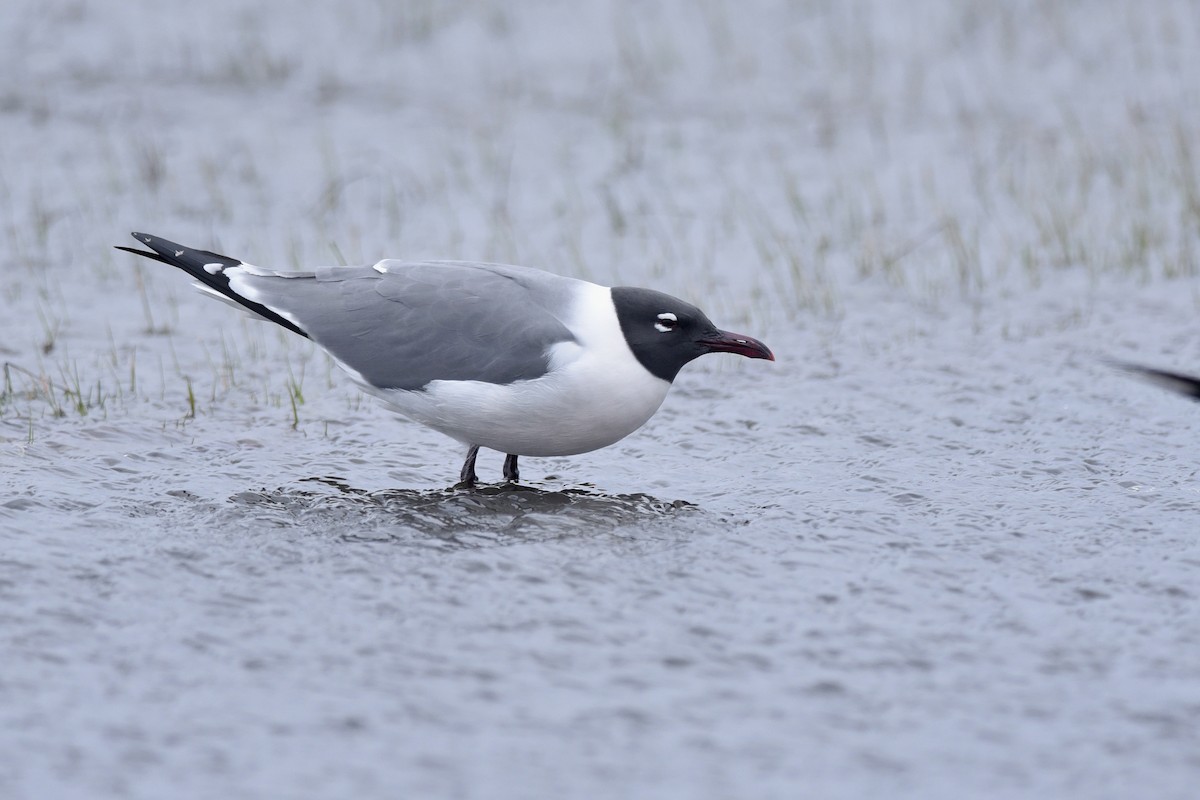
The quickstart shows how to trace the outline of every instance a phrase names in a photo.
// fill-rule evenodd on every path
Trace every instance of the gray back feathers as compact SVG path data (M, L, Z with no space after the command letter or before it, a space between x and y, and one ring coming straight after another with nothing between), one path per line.
M433 380L472 380L501 384L540 377L548 371L548 351L552 345L574 339L562 320L572 311L572 291L577 281L526 268L461 262L406 262L387 260L370 267L326 267L290 275L243 273L234 280L235 288L246 287L256 301L288 318L345 365L359 373L367 382L379 388L420 389Z

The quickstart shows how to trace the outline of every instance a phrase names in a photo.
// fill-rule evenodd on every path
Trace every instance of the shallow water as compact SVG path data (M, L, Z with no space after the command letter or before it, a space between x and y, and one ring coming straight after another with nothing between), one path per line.
M746 10L590 3L566 12L474 4L322 6L300 16L278 4L225 1L165 14L139 3L13 2L0 7L0 358L14 365L0 391L0 790L4 797L1029 797L1190 797L1200 776L1198 477L1189 403L1108 367L1108 356L1197 371L1195 176L1186 135L1200 123L1200 29L1193 4L966 4L901 13L891 4L808 3ZM777 363L711 356L687 367L653 421L617 446L569 459L522 459L523 485L454 490L463 448L378 408L309 345L192 293L183 278L112 251L136 228L269 264L335 263L391 256L512 260L604 282L649 285L697 301L720 325L763 338ZM481 453L480 479L499 481L501 455Z

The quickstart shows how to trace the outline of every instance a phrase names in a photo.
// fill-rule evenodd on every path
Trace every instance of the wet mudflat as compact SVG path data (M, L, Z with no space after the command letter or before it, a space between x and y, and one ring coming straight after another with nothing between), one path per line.
M1200 129L1200 27L1192 4L930 5L919 13L888 4L809 4L753 11L596 3L565 11L476 4L320 6L307 14L229 0L168 15L142 3L7 3L0 12L0 358L12 364L0 392L0 782L4 797L1028 797L1190 797L1200 776L1196 406L1109 368L1106 356L1200 371L1195 332L1200 194L1189 132ZM523 486L500 485L500 455L480 455L480 491L454 490L463 448L374 406L308 344L192 293L183 277L110 250L136 228L269 265L360 262L383 256L478 258L529 264L606 283L654 286L697 302L721 325L762 337L778 363L709 356L687 368L648 427L613 448L567 459L522 459Z

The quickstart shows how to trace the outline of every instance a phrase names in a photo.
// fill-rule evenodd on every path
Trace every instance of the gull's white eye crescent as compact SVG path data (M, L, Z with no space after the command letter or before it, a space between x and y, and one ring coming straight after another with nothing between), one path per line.
M676 315L670 312L659 313L655 327L657 331L664 332L669 332L674 330L678 327L678 323Z

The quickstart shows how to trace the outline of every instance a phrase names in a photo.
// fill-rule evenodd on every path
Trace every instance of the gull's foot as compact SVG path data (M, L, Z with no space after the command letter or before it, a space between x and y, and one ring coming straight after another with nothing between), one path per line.
M460 472L460 482L453 488L463 488L470 489L475 488L478 480L475 470L475 465L479 450L479 446L470 446L467 457Z
M503 476L506 481L512 483L519 482L518 456L513 454L508 454L505 459L503 471Z

